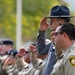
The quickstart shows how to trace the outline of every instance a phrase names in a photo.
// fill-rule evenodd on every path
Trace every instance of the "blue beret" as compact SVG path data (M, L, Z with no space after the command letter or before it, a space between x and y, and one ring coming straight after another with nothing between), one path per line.
M14 44L12 40L8 39L4 39L6 40L1 40L0 43L0 45L13 45Z

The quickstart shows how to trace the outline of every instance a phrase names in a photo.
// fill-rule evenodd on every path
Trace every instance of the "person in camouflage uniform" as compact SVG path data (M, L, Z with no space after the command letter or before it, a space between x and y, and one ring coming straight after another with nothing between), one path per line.
M8 75L8 74L4 68L5 67L3 67L5 62L10 55L12 51L13 52L16 51L17 53L17 50L14 50L14 44L12 40L10 39L4 39L0 41L0 50L1 48L0 53L0 64L1 68L0 72L1 74L0 75Z

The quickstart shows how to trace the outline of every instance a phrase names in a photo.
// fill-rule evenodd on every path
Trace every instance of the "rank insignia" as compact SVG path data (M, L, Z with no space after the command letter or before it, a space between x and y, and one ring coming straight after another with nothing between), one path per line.
M69 59L70 64L73 66L75 66L75 56L70 56Z

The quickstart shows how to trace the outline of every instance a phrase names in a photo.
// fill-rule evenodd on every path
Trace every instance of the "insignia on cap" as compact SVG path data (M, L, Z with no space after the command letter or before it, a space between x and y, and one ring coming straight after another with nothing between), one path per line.
M75 56L70 56L69 59L70 64L73 66L75 66Z

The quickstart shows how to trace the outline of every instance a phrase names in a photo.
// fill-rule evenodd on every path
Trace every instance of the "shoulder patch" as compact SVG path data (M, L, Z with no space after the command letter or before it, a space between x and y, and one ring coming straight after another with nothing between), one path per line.
M71 66L75 66L75 56L71 56L69 57L69 61L71 65Z

